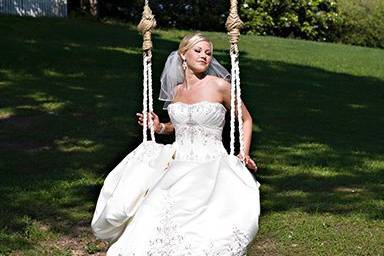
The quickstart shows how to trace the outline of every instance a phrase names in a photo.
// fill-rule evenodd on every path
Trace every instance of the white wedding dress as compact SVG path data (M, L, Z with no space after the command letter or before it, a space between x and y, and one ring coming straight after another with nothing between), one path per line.
M175 129L175 143L165 145L149 141L141 143L137 148L126 156L108 175L101 190L92 222L92 231L100 239L113 241L107 252L108 256L239 256L246 255L247 247L257 233L260 210L259 193L259 184L236 156L229 155L222 144L222 132L225 121L226 108L219 102L202 101L194 104L189 104L178 102L169 104L168 112Z

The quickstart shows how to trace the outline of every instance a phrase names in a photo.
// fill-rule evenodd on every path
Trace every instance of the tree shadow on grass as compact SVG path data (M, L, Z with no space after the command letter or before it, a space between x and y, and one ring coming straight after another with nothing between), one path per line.
M4 252L34 246L25 236L25 216L46 223L56 232L70 234L78 224L86 219L89 223L103 179L122 158L141 142L141 129L136 123L135 113L141 109L141 79L142 69L141 38L136 31L128 30L124 27L82 23L68 26L68 21L57 20L49 25L61 33L46 36L52 29L41 19L30 21L15 19L13 23L2 25L10 28L0 46L7 51L0 68L0 108L8 109L7 114L0 113L0 144L1 166L0 193L6 197L0 202L1 224L10 233L21 234L15 237L9 235L2 241L16 241L2 247ZM252 147L261 170L257 176L262 184L262 208L265 213L298 209L309 212L327 212L344 215L358 212L371 219L383 219L382 190L384 142L382 109L384 98L384 82L378 79L334 73L320 69L281 62L268 62L255 59L243 52L240 59L243 97L253 117L255 126ZM158 78L168 53L178 47L177 41L165 40L154 34L154 43L157 47L153 59L154 95L155 100L159 88ZM226 51L219 49L214 55L228 66ZM159 136L159 143L170 143L174 138ZM229 128L226 124L224 143L228 146ZM37 26L19 31L24 23L31 27L31 22ZM155 101L155 109L161 110L162 102ZM159 112L162 120L167 117L166 111Z
M359 213L370 219L384 220L383 195L380 191L384 188L380 182L384 177L384 133L382 129L384 122L382 115L384 99L384 81L376 78L358 77L330 72L324 70L279 62L270 62L245 60L242 69L243 92L253 115L257 127L253 144L256 149L256 157L261 163L260 178L266 187L262 199L264 213L297 209L311 213L320 212L348 215Z

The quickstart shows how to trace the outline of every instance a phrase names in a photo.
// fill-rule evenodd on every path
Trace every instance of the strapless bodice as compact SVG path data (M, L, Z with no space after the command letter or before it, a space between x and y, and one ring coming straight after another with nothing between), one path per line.
M168 112L175 129L175 142L177 145L175 160L185 160L202 162L216 158L227 153L222 143L222 133L225 121L226 108L221 103L217 102L201 101L201 102L190 104L179 102L169 104L168 108Z

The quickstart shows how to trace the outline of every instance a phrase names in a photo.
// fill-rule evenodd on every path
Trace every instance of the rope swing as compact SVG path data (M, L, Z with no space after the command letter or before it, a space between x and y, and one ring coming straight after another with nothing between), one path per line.
M147 116L148 108L150 113L154 112L153 111L153 99L152 92L153 94L152 83L152 46L153 48L151 37L152 30L156 27L156 21L148 4L148 0L146 0L145 3L141 21L140 22L137 27L141 33L143 37L143 43L142 47L143 51L143 106L143 142L147 142ZM153 141L155 141L155 135L153 122L152 118L149 118L149 124L151 139Z
M230 47L231 69L231 108L230 131L230 154L234 156L235 132L235 105L236 103L238 122L239 134L240 152L241 156L245 156L243 127L242 114L241 92L240 83L239 54L238 45L240 34L240 30L243 25L243 23L238 15L237 8L237 0L231 0L230 12L225 25L227 29L230 39L231 46Z
M245 156L244 141L241 94L240 82L239 53L238 44L240 36L240 30L243 25L237 11L238 0L230 0L230 12L225 24L230 38L231 78L231 89L230 134L230 154L234 156L235 140L235 109L237 113L239 136L240 152L241 156ZM148 4L148 0L145 0L144 10L142 15L142 19L137 27L143 36L143 67L144 65L143 81L143 141L147 141L147 110L153 112L152 81L152 47L151 34L156 25L156 21ZM152 117L149 124L151 140L155 141L155 136Z

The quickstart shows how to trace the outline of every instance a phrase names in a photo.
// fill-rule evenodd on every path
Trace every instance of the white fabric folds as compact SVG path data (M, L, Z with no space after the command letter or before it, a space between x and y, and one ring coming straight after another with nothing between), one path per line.
M238 158L227 153L221 141L221 134L224 124L226 109L219 103L205 101L195 104L173 103L168 106L169 115L175 128L176 139L174 143L164 145L151 141L143 142L123 159L108 175L101 190L92 222L92 229L97 238L113 241L107 253L108 256L137 256L156 255L183 256L189 255L198 256L245 256L248 246L257 233L260 210L259 184Z

